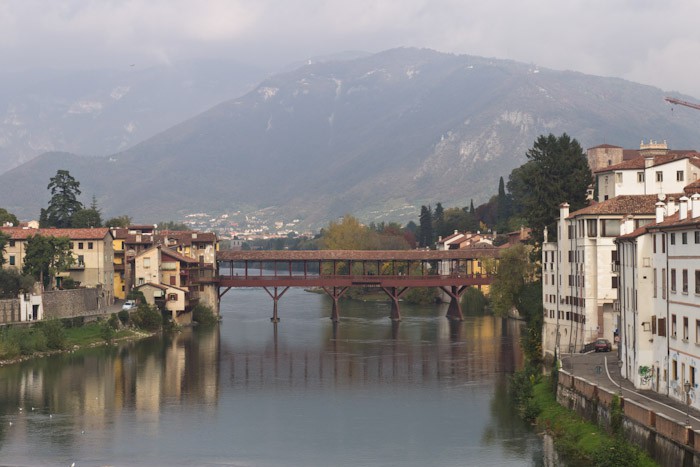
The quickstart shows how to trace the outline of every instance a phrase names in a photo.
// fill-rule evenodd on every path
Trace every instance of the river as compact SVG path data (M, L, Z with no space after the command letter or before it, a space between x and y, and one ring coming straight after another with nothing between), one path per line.
M86 349L0 368L0 465L209 465L256 466L518 466L543 464L543 440L517 418L506 396L507 376L522 365L523 358L518 342L521 323L486 316L468 317L461 324L447 321L444 306L402 306L402 322L391 324L388 303L349 301L341 302L341 322L334 326L329 318L331 301L322 295L290 289L279 302L281 323L271 324L272 301L263 290L245 289L228 291L222 301L222 325L213 329L188 329L177 335L112 346Z

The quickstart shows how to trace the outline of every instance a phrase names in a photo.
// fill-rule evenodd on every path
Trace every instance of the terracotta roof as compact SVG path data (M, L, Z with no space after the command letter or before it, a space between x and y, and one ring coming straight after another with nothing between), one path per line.
M607 144L603 144L589 148L589 150L593 149L606 148L620 148L622 147L618 146Z
M161 248L161 253L164 255L169 256L176 260L192 264L193 263L198 263L198 261L194 259L180 254L175 251L163 246L158 245L158 248Z
M622 240L633 239L638 237L644 234L648 231L647 229L648 225L646 226L642 226L631 232L627 234L617 237L618 240Z
M156 238L160 240L171 239L176 241L178 245L190 245L193 243L215 243L217 240L216 234L211 232L189 231L180 231L164 230L157 233ZM196 238L192 237L196 234Z
M611 199L588 206L570 214L568 218L571 219L578 216L587 215L613 215L646 214L651 215L655 214L655 205L658 200L658 195L622 195Z
M645 161L644 158L639 157L629 160L624 161L618 164L613 165L604 167L596 170L595 173L601 173L610 172L616 170L624 170L643 169L645 165Z
M685 194L689 196L696 193L700 193L700 180L691 183L685 186L684 189Z
M442 239L439 243L446 243L453 240L454 239L465 235L458 232L456 232Z
M59 237L67 237L73 240L102 240L106 235L110 234L110 228L88 228L68 229L46 228L34 229L18 227L0 227L0 231L10 235L12 240L24 240L31 236L35 235Z
M666 154L654 156L652 167L654 167L669 163L677 160L688 159L691 164L700 167L700 154L695 151L670 151ZM637 156L628 160L625 160L621 163L601 168L595 171L595 173L603 173L618 170L632 170L645 168L645 157L641 156L638 153Z

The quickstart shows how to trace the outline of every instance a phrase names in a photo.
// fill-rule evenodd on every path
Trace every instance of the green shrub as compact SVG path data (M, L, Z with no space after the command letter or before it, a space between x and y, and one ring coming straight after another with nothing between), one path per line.
M129 311L127 310L120 310L117 314L118 318L122 325L126 325L129 321Z
M205 305L201 304L197 304L194 308L192 312L193 314L192 319L199 324L204 325L212 325L218 323L218 318L214 312L211 308Z
M61 288L65 290L75 289L78 287L78 283L72 278L71 277L67 277L62 280L61 284Z
M155 306L151 306L144 302L138 305L136 312L131 314L132 323L137 327L152 332L159 330L163 324L163 319L160 311Z
M100 335L103 340L108 343L112 342L115 336L116 332L114 327L110 324L111 318L109 321L100 323ZM115 318L116 320L116 315Z
M46 342L48 349L57 350L63 350L66 346L66 334L65 329L61 322L61 321L53 319L42 322L38 326L46 337Z
M471 287L466 290L461 299L461 306L464 314L472 316L475 315L483 315L486 309L487 304L487 300L482 291L475 287Z
M110 317L107 321L108 325L114 330L118 330L120 326L120 319L118 318L116 313L112 313Z
M411 289L404 295L404 299L406 303L417 304L434 304L438 302L439 298L437 289L425 287L416 287Z
M128 293L126 299L129 300L137 300L139 304L146 304L147 302L145 297L141 291L136 290L132 290L132 291Z

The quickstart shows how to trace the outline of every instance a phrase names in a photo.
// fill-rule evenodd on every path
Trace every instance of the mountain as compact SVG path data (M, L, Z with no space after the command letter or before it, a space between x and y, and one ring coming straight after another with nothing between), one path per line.
M255 67L229 61L199 60L145 68L141 68L138 64L127 64L121 69L99 69L83 71L48 70L30 70L22 72L0 72L0 147L0 172L5 171L48 151L66 151L80 154L105 156L125 149L223 101L238 96L254 87L267 73Z
M127 150L102 158L88 158L65 153L47 153L0 176L0 198L4 207L22 217L36 217L49 198L45 185L58 168L68 169L80 181L86 201L94 193L106 216L128 213L140 221L177 218L191 212L217 213L265 209L267 214L284 219L300 218L306 226L317 227L336 217L350 212L367 221L416 219L419 205L441 201L444 206L468 205L470 199L480 203L496 192L498 180L526 160L525 154L539 134L567 132L586 148L605 142L635 149L642 138L666 139L673 149L700 149L700 112L684 108L673 109L663 101L664 93L659 89L618 79L545 69L511 61L445 54L429 50L395 49L352 60L313 63L270 77L243 96L222 103Z

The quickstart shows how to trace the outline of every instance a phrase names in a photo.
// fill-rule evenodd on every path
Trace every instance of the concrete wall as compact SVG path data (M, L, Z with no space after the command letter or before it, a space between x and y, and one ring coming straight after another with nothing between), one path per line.
M700 431L695 432L681 420L676 420L655 412L642 404L620 397L621 408L623 409L622 424L624 433L627 440L643 449L660 465L689 465L700 466ZM582 378L578 378L560 369L558 383L557 400L560 404L573 410L587 420L601 425L610 430L611 408L614 394Z
M47 319L57 318L57 319L96 315L103 313L107 314L107 300L101 287L96 288L85 288L69 290L60 290L43 292L43 301L44 317Z

